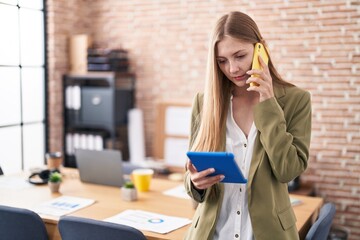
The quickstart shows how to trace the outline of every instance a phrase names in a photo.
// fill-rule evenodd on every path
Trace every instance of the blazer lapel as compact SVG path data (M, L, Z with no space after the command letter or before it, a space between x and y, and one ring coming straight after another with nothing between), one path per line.
M251 200L251 184L256 171L259 165L261 160L264 158L265 152L265 151L260 141L260 136L261 132L257 131L257 135L255 140L253 154L250 166L248 177L247 189L249 198L249 203ZM282 100L284 99L282 99L286 94L284 86L280 85L274 85L273 90L274 88L274 94L277 101L281 108L283 109L285 104Z
M282 109L284 108L285 103L283 102L283 98L286 94L285 87L281 85L276 85L272 88L274 89L274 94L277 101Z

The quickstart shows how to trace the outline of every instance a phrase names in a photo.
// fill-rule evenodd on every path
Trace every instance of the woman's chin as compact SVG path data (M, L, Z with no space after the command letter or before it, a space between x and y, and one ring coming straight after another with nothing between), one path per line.
M235 86L241 88L246 87L249 85L245 83L247 82L245 81L233 81L233 82Z

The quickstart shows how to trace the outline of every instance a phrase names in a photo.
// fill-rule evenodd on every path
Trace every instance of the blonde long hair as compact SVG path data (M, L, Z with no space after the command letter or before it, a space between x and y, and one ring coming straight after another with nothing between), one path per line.
M191 149L193 151L209 151L211 152L223 150L221 144L224 139L222 135L225 131L227 113L230 100L230 96L233 85L222 72L218 66L216 59L216 47L218 42L222 40L226 36L230 36L234 38L243 40L254 44L260 42L266 46L265 40L263 39L255 21L246 14L239 12L231 12L223 16L217 21L213 30L209 45L206 79L201 120L198 132ZM268 66L274 83L284 85L292 85L282 79L273 64L269 54L269 61Z

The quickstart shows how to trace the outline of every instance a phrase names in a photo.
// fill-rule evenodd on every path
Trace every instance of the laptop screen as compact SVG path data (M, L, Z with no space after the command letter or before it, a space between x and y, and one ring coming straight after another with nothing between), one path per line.
M83 182L105 185L121 187L124 183L123 172L123 165L121 152L118 150L110 150L108 149L100 151L79 149L75 149L75 155L77 166L79 171L80 179Z

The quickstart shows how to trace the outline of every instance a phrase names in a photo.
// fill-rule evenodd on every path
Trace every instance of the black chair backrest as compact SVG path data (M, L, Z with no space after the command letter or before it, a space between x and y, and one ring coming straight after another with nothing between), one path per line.
M315 222L311 227L305 238L305 240L327 240L330 231L331 225L335 215L336 209L334 204L332 203L325 203L320 210L320 212L318 218Z
M0 167L0 175L3 175L3 172L1 166Z
M45 225L44 223L38 214L30 210L0 205L0 239L5 240L20 240L27 239L48 240L48 237Z
M76 217L72 216L65 216L61 217L58 225L60 233L62 240L97 240L101 239L112 240L118 240L122 239L131 240L146 240L146 238L142 232L132 227L103 221L85 218Z

